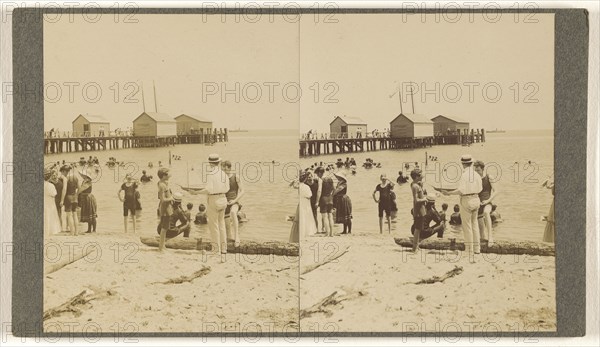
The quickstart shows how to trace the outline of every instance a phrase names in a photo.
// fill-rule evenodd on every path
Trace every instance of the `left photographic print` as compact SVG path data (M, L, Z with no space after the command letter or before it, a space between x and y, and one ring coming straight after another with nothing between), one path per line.
M299 70L298 23L280 15L247 18L234 13L160 14L122 14L100 13L54 16L43 24L44 108L44 333L71 331L75 333L201 333L294 334L298 332L298 239L293 237L299 193L290 184L297 178L299 109L296 98Z

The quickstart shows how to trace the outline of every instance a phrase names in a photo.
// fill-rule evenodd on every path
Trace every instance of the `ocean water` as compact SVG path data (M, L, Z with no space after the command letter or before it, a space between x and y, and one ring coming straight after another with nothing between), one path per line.
M203 174L205 163L210 153L218 153L222 159L230 160L239 174L245 193L241 203L249 221L241 225L240 233L243 239L256 240L271 240L288 241L291 224L285 217L295 213L297 202L297 190L289 187L289 181L297 175L298 141L297 131L266 131L232 132L228 143L218 143L212 146L207 146L200 144L189 144L158 148L123 149L89 152L81 152L45 155L45 164L59 161L76 162L81 157L98 156L101 166L99 175L88 169L88 173L94 179L93 192L98 202L98 232L123 230L122 204L117 197L117 193L127 172L139 178L143 169L154 176L154 181L140 186L142 212L138 219L138 233L145 235L156 235L157 218L156 209L158 205L157 192L157 179L158 161L162 161L163 165L171 168L172 174L170 184L173 191L180 191L184 194L183 207L189 202L194 204L192 216L196 214L200 203L206 204L206 195L193 195L181 190L178 185L183 185L204 186ZM205 225L201 226L193 225L193 237L208 237L208 231ZM125 162L125 166L112 169L105 165L109 157ZM169 167L169 153L179 156L181 160L172 160ZM148 168L148 162L153 162L154 168ZM87 224L81 224L82 228L87 229Z
M494 237L499 240L518 240L541 241L546 223L539 220L542 215L547 215L553 198L551 191L540 186L554 171L554 139L552 130L508 132L487 134L485 143L474 144L470 146L452 145L436 146L424 149L404 150L393 150L325 155L301 159L301 167L307 167L316 162L334 163L338 158L354 157L358 167L355 177L347 173L349 187L348 192L353 204L353 232L379 233L377 204L372 200L372 195L381 174L385 173L389 179L395 182L399 171L404 171L404 162L412 163L411 170L416 161L423 170L427 156L437 157L436 161L429 161L425 171L425 188L431 196L436 193L432 186L448 188L456 187L459 173L461 155L468 153L487 164L489 176L495 180L494 185L499 192L494 201L503 220L494 230ZM393 224L392 232L401 236L410 236L412 197L409 183L394 187L397 197L398 213L397 222ZM458 203L458 197L438 195L436 199L436 206L440 211L442 203L449 204L448 217L452 212L453 206ZM367 157L382 164L382 168L365 169L360 167ZM384 224L384 234L388 228Z

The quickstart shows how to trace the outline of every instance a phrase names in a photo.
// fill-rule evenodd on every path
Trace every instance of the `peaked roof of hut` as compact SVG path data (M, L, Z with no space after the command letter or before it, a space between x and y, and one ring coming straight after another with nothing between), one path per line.
M350 125L367 125L367 123L363 120L361 118L355 117L349 117L345 116L343 117L337 116L330 124L334 122L337 118L339 118L347 124Z
M177 119L183 116L186 116L200 122L212 122L212 120L210 120L204 117L196 115L184 114L182 114L174 118Z
M455 122L458 123L469 123L469 122L459 117L453 116L439 115L437 116L432 118L431 120L437 119L438 117L442 117Z
M135 119L134 118L134 122L143 115L145 114L157 122L176 122L175 119L168 115L164 113L147 112L143 112L142 114Z
M420 114L405 114L401 113L401 114L394 118L390 123L392 123L398 119L398 118L403 116L413 123L416 124L431 124L433 123L431 119L430 119L424 115Z
M91 123L109 123L109 121L104 117L99 115L81 114L79 116L75 118L74 123L78 118L82 117Z

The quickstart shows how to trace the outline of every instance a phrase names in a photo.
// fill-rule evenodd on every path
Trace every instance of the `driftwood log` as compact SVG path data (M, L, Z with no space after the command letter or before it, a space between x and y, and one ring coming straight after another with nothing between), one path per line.
M424 279L420 280L414 284L431 284L440 282L444 282L446 279L451 278L462 273L463 272L463 268L459 266L455 266L454 269L453 269L449 271L445 274L441 276L433 276L432 278Z
M488 245L485 241L481 243L481 252L484 253L505 254L524 255L549 256L555 256L555 249L554 245L550 245L527 241L516 242L502 241L495 241L493 245ZM454 250L463 251L465 250L465 246L463 242L453 242L449 239L433 239L420 242L419 247L422 249L445 250ZM403 247L407 247L412 248L413 243L411 238L395 238L395 243Z
M117 294L111 290L102 290L97 293L93 291L89 290L85 290L71 298L66 302L57 307L46 310L43 315L43 319L44 321L48 319L62 315L64 313L73 313L77 317L82 314L82 310L89 302L93 300L102 299Z
M322 299L318 302L312 306L306 309L300 310L300 319L306 318L310 317L315 314L320 313L324 314L326 317L330 317L333 314L332 309L338 307L343 301L350 300L366 295L366 292L360 291L348 290L347 292L342 290L341 292L335 291L331 294Z
M69 248L61 246L61 253L59 258L55 261L49 256L44 257L46 263L44 266L44 275L47 275L59 270L64 267L79 260L84 258L90 254L95 251L95 248L89 247L77 247ZM70 252L70 248L74 252L72 253Z
M207 274L211 271L211 267L202 267L201 269L197 271L193 274L189 276L182 276L175 278L162 282L154 282L151 284L179 284L186 283L186 282L190 283L195 279L203 276Z
M302 270L301 271L301 275L307 274L308 273L318 268L323 265L336 260L348 252L350 248L350 246L348 246L344 251L337 255L326 259L320 263L314 264L307 266Z
M266 255L295 256L299 256L299 246L295 243L288 243L275 241L265 242L246 241L242 240L239 247L235 247L234 240L228 240L227 253L237 253L255 255ZM165 244L165 248L191 250L199 250L212 251L212 244L201 239L177 237L172 239L167 240ZM154 247L158 247L159 241L159 237L140 237L140 240L143 244Z

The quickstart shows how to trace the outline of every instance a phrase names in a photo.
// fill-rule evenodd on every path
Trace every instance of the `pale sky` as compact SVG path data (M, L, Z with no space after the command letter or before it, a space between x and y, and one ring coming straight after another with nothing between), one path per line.
M131 82L144 85L146 111L154 111L153 80L156 84L158 111L175 116L184 113L201 115L212 119L215 127L258 129L290 129L327 131L329 122L337 115L360 117L369 123L369 129L384 129L400 111L397 94L391 97L401 83L414 82L418 87L414 96L414 111L433 117L439 114L457 116L470 121L473 127L513 129L552 129L554 116L554 18L552 14L536 14L537 23L523 23L524 19L505 13L497 23L490 23L475 13L472 24L466 13L455 24L442 20L436 24L434 15L405 17L401 14L335 14L336 23L324 23L324 15L317 22L313 14L303 14L301 21L265 16L254 22L230 16L174 15L136 15L137 23L115 23L112 16L106 15L95 23L86 22L79 16L64 16L56 23L44 23L44 57L46 93L45 128L70 129L72 120L80 113L101 114L110 120L113 128L128 126L143 110L141 92L133 96L137 100L127 104L123 99L135 90ZM406 88L403 113L412 113L412 106ZM73 102L69 100L69 82L75 82ZM102 95L97 102L94 85L100 87ZM295 85L301 85L302 97L298 101ZM422 87L432 90L423 102ZM82 89L87 83L90 87L85 100ZM495 104L497 87L503 94ZM483 94L484 85L488 85L487 101ZM56 85L60 85L61 97L56 96ZM223 94L223 88L232 90L229 95ZM532 103L523 102L529 94ZM217 88L211 96L209 88Z
M415 15L404 18L399 14L365 14L337 15L339 22L334 24L316 24L310 21L303 21L301 27L301 76L303 84L332 81L338 85L337 103L318 103L306 98L301 101L301 129L327 129L330 121L337 115L358 116L368 122L369 130L389 128L389 122L401 112L397 95L391 98L399 83L412 81L430 90L435 91L435 82L439 83L439 92L427 96L424 103L421 99L422 94L415 89L414 100L414 112L433 117L440 114L457 116L471 122L471 127L514 129L553 129L554 81L554 15L536 14L537 23L523 23L522 16L516 24L514 15L504 13L497 23L489 23L476 13L471 24L467 13L456 24L445 21L435 22L435 15ZM407 101L403 103L403 113L413 113L408 88L406 88ZM523 103L525 98L537 88L536 103ZM518 103L514 101L515 93L510 88L515 82L519 83ZM480 83L473 87L473 103L469 99L469 82ZM497 104L491 102L496 96L497 86L503 93ZM482 89L488 83L488 102L483 98ZM461 87L462 97L457 98L457 85ZM527 82L536 83L524 89ZM439 103L434 99L439 94Z
M74 103L69 102L67 95L68 87L63 87L63 96L56 104L47 101L55 96L47 96L45 106L45 128L70 129L72 120L80 113L101 114L115 124L111 128L131 126L131 121L143 111L141 92L137 97L138 103L124 103L123 99L133 88L125 89L125 82L144 83L146 111L154 111L153 80L156 84L158 110L174 117L182 113L202 115L213 120L214 127L240 127L250 129L298 129L298 104L286 102L282 97L276 97L270 102L267 93L269 89L263 83L298 83L298 23L289 23L276 17L273 24L267 20L251 23L230 18L222 24L220 16L212 16L203 21L202 15L137 15L138 23L114 23L112 15L105 15L98 23L89 23L76 16L73 24L66 15L58 23L44 23L44 57L45 85L52 81L61 85L65 82L76 81L82 84L76 90ZM95 103L88 102L82 97L82 85L96 81L101 87L103 94L101 100ZM239 85L240 100L236 103L235 94L226 95L226 102L222 103L220 91L213 95L206 93L206 102L203 102L203 85L234 90L236 81ZM119 82L121 101L114 103L115 92L110 87ZM257 89L253 83L261 85L262 97L255 103ZM245 86L247 98L242 97ZM94 89L88 89L92 98Z

